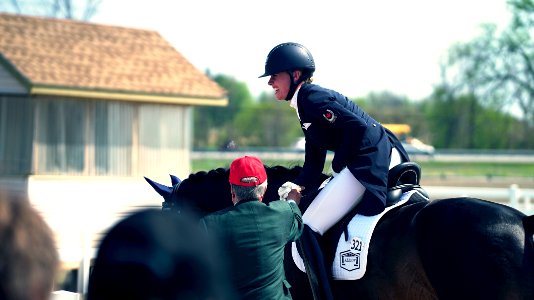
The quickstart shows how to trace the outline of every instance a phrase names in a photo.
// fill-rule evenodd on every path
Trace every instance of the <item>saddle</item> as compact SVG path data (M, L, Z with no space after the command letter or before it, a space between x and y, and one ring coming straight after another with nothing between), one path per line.
M399 202L404 194L410 191L415 190L410 197L402 206L420 202L426 202L429 198L427 192L420 186L421 170L420 166L414 162L404 162L394 167L389 171L388 180L388 189L386 203L386 208L390 207ZM337 248L341 235L347 240L349 236L348 231L348 223L358 214L357 206L335 225L323 235L320 242L320 246L324 255L324 259L328 262L334 261Z
M422 196L427 198L425 199L409 199L413 202L420 202L416 200L426 201L429 198L427 192L420 186L421 170L420 166L414 162L403 162L389 170L388 177L388 188L386 202L386 207L393 205L399 201L404 193L411 190L416 190Z

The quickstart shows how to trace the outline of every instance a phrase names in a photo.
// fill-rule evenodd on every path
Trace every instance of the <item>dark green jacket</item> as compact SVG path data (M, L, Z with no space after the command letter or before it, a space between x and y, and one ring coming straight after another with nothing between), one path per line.
M221 259L228 259L232 282L243 299L292 299L289 290L290 285L285 278L283 259L284 261L284 248L287 243L298 239L302 232L303 224L300 210L294 202L274 201L267 205L256 200L241 201L235 206L210 214L201 219L201 225L218 238L224 247L225 252L221 254Z

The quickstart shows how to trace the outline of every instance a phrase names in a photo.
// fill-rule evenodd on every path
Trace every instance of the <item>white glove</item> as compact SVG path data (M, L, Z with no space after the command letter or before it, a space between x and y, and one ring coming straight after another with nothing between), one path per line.
M300 186L289 181L285 183L278 189L278 193L280 197L281 198L279 199L286 200L290 191L294 189L299 190L300 190Z

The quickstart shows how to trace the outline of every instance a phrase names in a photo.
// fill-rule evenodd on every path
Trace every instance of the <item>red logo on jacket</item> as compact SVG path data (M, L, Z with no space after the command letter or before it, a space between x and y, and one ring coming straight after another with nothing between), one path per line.
M335 121L336 117L336 116L333 112L332 110L328 109L327 109L325 113L324 112L323 116L328 122L333 123Z

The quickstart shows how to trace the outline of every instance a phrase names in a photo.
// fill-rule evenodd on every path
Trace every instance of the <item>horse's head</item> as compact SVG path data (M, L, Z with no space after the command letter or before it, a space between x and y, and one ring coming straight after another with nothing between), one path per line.
M229 174L228 169L218 168L208 172L202 171L188 175L190 176L183 181L171 174L171 186L167 186L145 177L146 181L153 187L155 191L163 197L164 201L162 205L163 210L170 210L175 211L190 210L194 213L204 215L224 208L232 204L230 193L230 186L228 182L228 178Z
M164 198L163 209L167 209L180 211L187 208L200 216L223 209L232 205L230 190L229 177L229 169L225 168L218 168L207 172L203 171L191 174L188 178L181 181L177 178L171 175L172 186L166 186L155 182L145 177L148 183ZM268 181L268 187L263 200L266 203L279 199L278 192L278 188L287 181L291 181L295 179L301 171L302 167L298 166L291 168L280 166L269 167L265 165ZM317 185L308 189L308 194L316 190L318 185L329 176L323 174L317 181ZM304 196L301 203L306 203L306 196Z
M171 179L171 186L167 186L156 182L146 177L144 177L147 182L154 188L154 190L164 198L163 206L163 210L170 209L173 203L172 199L174 190L178 188L181 182L181 180L177 177L173 175L170 175Z

